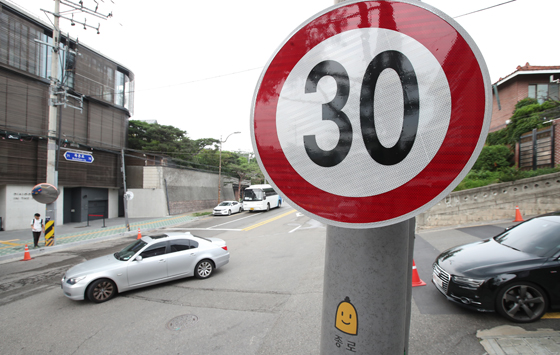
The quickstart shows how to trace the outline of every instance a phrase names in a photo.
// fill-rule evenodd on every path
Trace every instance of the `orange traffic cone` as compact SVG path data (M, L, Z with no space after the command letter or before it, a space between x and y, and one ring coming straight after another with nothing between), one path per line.
M138 233L137 240L142 238L141 231L140 233L140 228L138 228Z
M24 259L20 260L23 261L33 260L32 259L30 256L29 249L28 250L28 245L26 244L25 246Z
M514 222L519 222L524 221L522 217L518 206L516 206L516 211L515 218Z
M423 286L427 284L421 280L418 274L416 265L415 264L414 259L413 261L413 265L412 270L413 268L412 283L412 287Z

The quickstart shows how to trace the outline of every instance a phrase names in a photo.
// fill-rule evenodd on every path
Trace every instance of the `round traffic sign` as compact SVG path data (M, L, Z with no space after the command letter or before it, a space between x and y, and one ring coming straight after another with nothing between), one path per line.
M272 185L299 210L321 221L332 225L355 228L369 228L393 224L413 217L437 203L457 185L472 167L485 141L491 117L491 96L489 75L480 51L465 31L447 15L422 2L400 0L396 1L357 1L341 3L318 14L299 27L280 47L265 68L259 81L253 102L251 122L253 145L261 168Z

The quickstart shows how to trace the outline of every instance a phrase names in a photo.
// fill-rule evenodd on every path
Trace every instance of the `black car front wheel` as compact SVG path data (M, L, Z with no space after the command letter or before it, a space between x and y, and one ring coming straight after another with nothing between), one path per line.
M511 321L519 323L526 323L535 321L539 319L544 315L548 308L548 301L544 292L539 286L525 282L517 282L504 286L498 293L496 301L496 309L500 314Z
M88 287L86 292L88 299L92 302L97 303L101 303L107 301L113 297L117 292L116 285L111 280L107 279L100 279L91 283Z
M204 279L210 277L213 272L214 268L212 261L205 259L207 260L202 260L198 262L195 268L195 277L200 279Z

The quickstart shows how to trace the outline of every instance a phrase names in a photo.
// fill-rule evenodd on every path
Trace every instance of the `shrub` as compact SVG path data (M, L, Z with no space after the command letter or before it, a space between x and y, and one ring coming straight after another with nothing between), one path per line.
M511 160L512 160L514 154L513 153L508 146L502 145L493 145L489 146L484 146L478 158L473 167L473 170L478 170L497 171L504 168L509 167L513 164Z

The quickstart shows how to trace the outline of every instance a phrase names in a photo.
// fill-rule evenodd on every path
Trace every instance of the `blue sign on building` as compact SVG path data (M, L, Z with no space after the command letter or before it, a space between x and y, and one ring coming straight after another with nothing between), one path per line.
M69 161L75 161L80 162L91 163L94 161L94 157L90 154L87 154L75 152L66 151L64 154L65 159Z

